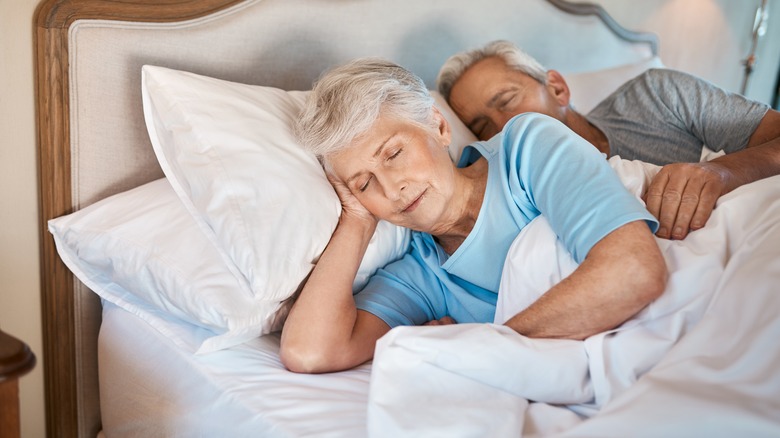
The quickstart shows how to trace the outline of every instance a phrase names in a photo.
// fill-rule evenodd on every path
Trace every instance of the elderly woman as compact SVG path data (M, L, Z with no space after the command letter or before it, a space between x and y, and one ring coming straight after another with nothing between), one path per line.
M304 146L318 155L344 206L339 224L291 310L282 334L281 355L284 365L295 372L327 372L351 368L372 358L376 340L397 325L492 322L504 259L514 238L534 218L543 214L580 266L573 274L546 292L539 300L509 320L506 324L524 336L581 339L621 324L663 292L667 275L665 263L652 235L657 223L638 200L627 192L600 153L553 118L533 113L516 116L493 139L468 146L456 167L449 158L450 128L420 78L401 67L381 59L359 59L329 72L316 83L299 123L298 136ZM379 219L413 229L411 249L404 257L376 273L363 290L353 297L351 286L367 246Z

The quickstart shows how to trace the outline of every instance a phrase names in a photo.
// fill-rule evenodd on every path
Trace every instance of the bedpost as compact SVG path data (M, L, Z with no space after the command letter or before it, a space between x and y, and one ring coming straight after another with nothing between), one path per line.
M41 267L41 304L42 320L46 422L46 428L48 436L69 437L78 436L78 387L76 367L77 360L76 353L74 297L74 278L58 257L52 238L47 234L46 223L49 219L69 212L72 208L70 177L68 63L67 28L46 26L60 2L53 1L40 3L36 11L34 31L38 157L39 164Z

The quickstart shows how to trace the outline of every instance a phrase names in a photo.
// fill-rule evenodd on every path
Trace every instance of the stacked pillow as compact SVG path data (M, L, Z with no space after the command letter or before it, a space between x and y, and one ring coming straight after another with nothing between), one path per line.
M606 69L564 75L570 90L570 102L581 114L587 114L600 102L616 90L623 84L649 69L654 68L664 68L659 57L653 57L634 63L626 64Z
M281 328L289 303L326 246L338 221L341 205L316 158L296 143L291 129L308 93L242 84L154 66L143 67L142 92L145 119L154 150L166 177L114 196L48 223L62 259L77 277L101 297L139 316L173 339L170 317L206 329L213 333L194 349L200 353L226 348ZM380 221L352 287L357 292L377 269L402 256L409 249L409 230ZM437 95L437 103L454 126L453 138L458 150L475 139Z
M341 205L316 158L297 144L291 131L308 93L242 84L160 67L144 66L142 74L142 97L147 128L156 156L167 177L111 197L76 212L48 222L61 258L76 276L102 298L139 316L183 347L202 353L223 349L280 329L292 298L326 246L337 223ZM409 231L385 222L379 222L352 289L358 291L378 268L401 257L409 248ZM584 110L613 90L617 85L658 62L570 76L574 104ZM437 106L452 126L451 156L456 162L463 148L477 139L458 119L439 94L433 93ZM210 333L193 346L177 336L182 322ZM588 94L576 94L576 90L587 90Z

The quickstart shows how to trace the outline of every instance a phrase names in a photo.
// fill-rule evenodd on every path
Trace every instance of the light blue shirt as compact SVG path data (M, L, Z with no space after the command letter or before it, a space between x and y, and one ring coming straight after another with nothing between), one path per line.
M505 258L514 239L529 222L541 214L547 218L552 228L579 264L594 245L613 230L635 220L645 220L654 233L659 224L638 200L626 190L601 153L558 121L542 114L528 113L519 115L510 120L501 133L488 141L475 143L465 149L458 166L464 168L484 156L489 163L485 196L474 228L456 251L449 257L428 233L413 232L410 251L401 259L379 270L355 297L357 308L376 315L392 327L400 325L417 325L449 315L459 323L478 322L492 322Z

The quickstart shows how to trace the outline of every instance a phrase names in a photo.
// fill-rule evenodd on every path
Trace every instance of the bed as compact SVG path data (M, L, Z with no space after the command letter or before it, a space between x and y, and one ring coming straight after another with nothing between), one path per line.
M83 235L73 235L71 255L62 251L77 215L93 217L92 229L106 230L132 215L134 239L150 247L175 242L175 231L162 236L146 233L148 211L176 206L175 216L156 217L158 228L185 226L191 231L204 230L203 223L175 222L202 207L198 202L179 206L179 195L206 187L170 182L178 167L166 144L203 126L197 117L215 118L206 110L189 118L156 122L178 106L154 99L202 85L215 93L186 108L221 108L226 93L289 105L283 112L265 108L262 116L295 118L294 106L323 70L358 56L384 56L413 70L433 89L439 66L451 53L496 39L511 39L548 66L562 72L572 84L574 104L584 110L628 78L660 63L655 36L624 30L598 6L554 0L429 1L309 0L191 0L149 1L43 0L35 15L38 135L41 207L42 283L47 429L52 436L366 436L372 363L346 372L315 376L287 373L278 359L280 318L287 295L257 298L258 282L240 280L241 266L231 266L208 278L236 276L235 289L193 304L187 297L187 281L161 285L150 266L140 261L136 276L101 277L79 265L86 256ZM660 372L658 382L644 378L628 396L586 421L569 410L537 403L530 421L519 425L526 435L568 433L573 436L682 435L694 430L725 433L717 421L705 428L701 419L673 415L660 409L642 418L642 397L666 385ZM701 400L713 398L720 411L756 436L777 431L778 397L754 398L726 390L719 393L709 382L705 392L684 391L671 401L701 406ZM109 263L100 269L118 269L122 262L104 255L113 247L105 243L90 266ZM332 220L317 232L326 235L338 213L331 194L321 211ZM255 311L271 316L235 327L231 318L242 311L249 321ZM195 263L184 267L204 277L214 266ZM780 364L776 348L768 347L763 365ZM762 332L762 347L768 334L777 334L777 322L769 320ZM310 268L320 248L309 248L308 262L297 268L299 273ZM190 253L209 250L220 241L207 239L197 251L182 245ZM637 426L641 419L668 424L666 429ZM768 394L780 394L776 377L763 387ZM155 296L149 284L170 289L171 296ZM131 202L118 211L109 205L118 197ZM456 436L482 436L460 428ZM240 104L232 115L248 118ZM393 229L386 239L404 239ZM321 187L324 179L314 177L311 185ZM653 402L672 406L659 395ZM279 246L266 248L267 253L278 254ZM215 260L233 255L217 251ZM249 130L241 134L251 138L259 131ZM305 217L288 212L282 219ZM288 200L282 208L305 202ZM717 401L734 395L728 405ZM378 252L378 262L391 255Z

